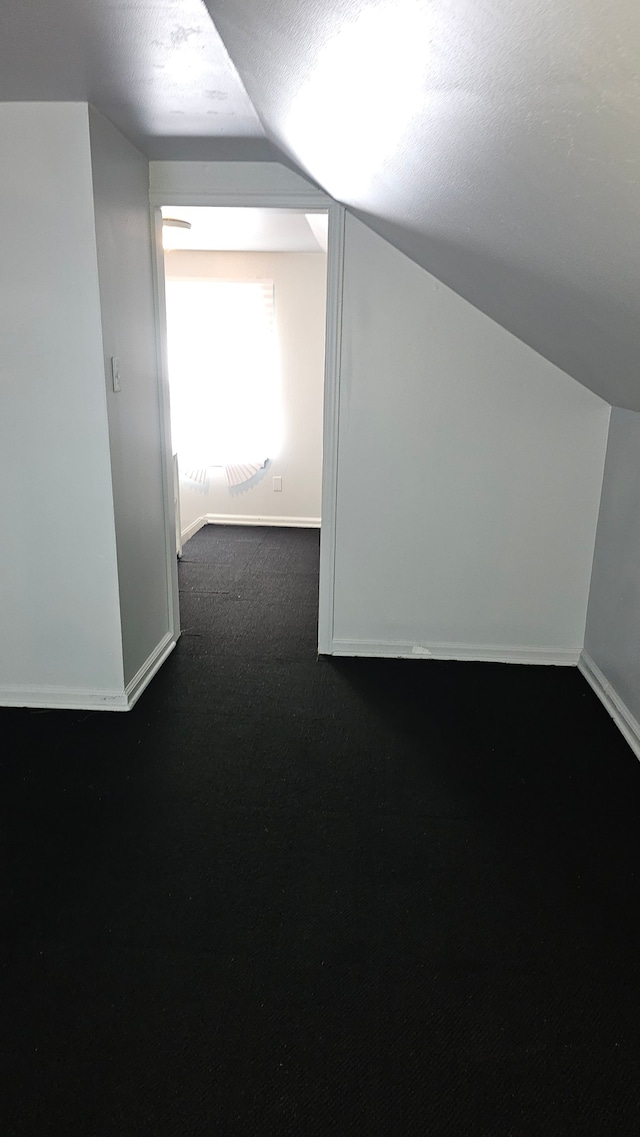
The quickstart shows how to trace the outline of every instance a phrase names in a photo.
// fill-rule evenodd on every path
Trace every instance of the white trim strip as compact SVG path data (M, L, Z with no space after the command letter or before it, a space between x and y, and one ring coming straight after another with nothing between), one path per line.
M185 529L181 531L181 541L183 545L198 531L207 524L207 520L206 516L202 516L193 522Z
M460 661L547 665L575 666L579 659L579 650L569 651L552 648L522 647L513 647L501 645L432 643L424 644L362 640L351 641L333 638L330 652L323 653L339 656L402 658L413 659L456 660Z
M236 161L224 160L202 161L180 161L152 160L149 165L150 198L154 204L165 205L211 204L235 206L246 204L263 206L267 198L269 206L288 205L293 200L307 202L313 209L330 203L332 199L301 173L296 173L278 161Z
M125 692L93 689L76 689L51 686L33 687L8 686L0 688L0 706L23 708L82 710L107 710L124 711L129 710Z
M640 725L623 701L587 652L583 650L580 656L578 666L580 671L602 703L627 741L636 756L640 759Z
M176 645L176 639L171 632L167 632L145 662L125 688L125 693L127 701L127 709L131 709L154 676Z
M157 393L160 419L161 471L164 512L167 604L169 619L169 629L177 638L180 633L179 597L176 552L177 527L179 523L179 498L176 481L176 465L171 442L170 403L167 357L164 255L162 244L162 220L160 208L151 207L152 255L157 363Z
M35 687L0 687L0 706L46 709L128 711L135 703L152 678L175 646L176 641L170 631L163 638L125 689L121 691L90 689L74 689L51 686Z
M326 310L324 398L323 407L322 526L320 552L318 640L318 653L329 653L334 631L335 568L337 509L339 417L342 350L342 322L346 209L336 204L329 208Z
M150 203L155 206L211 206L231 208L242 207L305 209L328 209L332 203L333 199L319 191L313 190L307 194L296 190L274 193L266 191L244 192L215 192L210 191L198 192L175 190L162 191L156 190L150 192Z
M196 520L182 532L182 539L184 543L206 524L219 525L234 525L309 528L320 528L322 519L315 517L289 517L275 516L216 514L208 513Z

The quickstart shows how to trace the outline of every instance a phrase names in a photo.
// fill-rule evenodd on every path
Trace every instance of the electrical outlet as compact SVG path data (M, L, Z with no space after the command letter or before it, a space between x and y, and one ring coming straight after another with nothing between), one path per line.
M273 476L273 492L282 492L282 476Z

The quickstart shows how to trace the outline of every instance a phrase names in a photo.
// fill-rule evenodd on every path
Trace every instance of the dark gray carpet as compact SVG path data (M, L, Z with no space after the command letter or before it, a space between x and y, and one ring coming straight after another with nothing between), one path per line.
M317 532L209 527L188 542L180 569L184 637L131 714L0 711L3 743L0 774L4 899L0 1049L4 1081L0 1133L76 1137L187 1137L191 1135L388 1134L452 1137L630 1136L640 1129L640 767L577 670L427 662L316 660L318 537Z

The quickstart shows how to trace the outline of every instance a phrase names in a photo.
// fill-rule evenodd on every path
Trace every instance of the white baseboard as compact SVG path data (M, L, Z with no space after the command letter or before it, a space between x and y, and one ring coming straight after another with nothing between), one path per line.
M126 709L131 709L154 676L176 645L176 641L171 632L167 632L159 643L133 678L127 685L125 689L127 704Z
M342 656L420 659L548 665L576 666L579 659L579 651L523 647L517 648L499 645L433 643L420 645L408 643L365 640L352 641L333 639L331 649L328 654Z
M181 530L181 540L183 544L187 541L198 531L207 524L207 520L206 516L202 516L193 522L183 530Z
M87 710L101 709L105 710L126 711L129 707L124 690L73 689L54 686L5 686L0 689L0 706L19 708L48 709Z
M201 518L198 523L194 523L193 533L204 524L216 524L258 526L319 528L322 520L318 517L291 517L260 515L244 515L216 514L208 513Z
M316 517L291 517L273 516L213 514L209 513L205 517L206 523L211 524L245 525L250 526L298 527L303 528L319 528L322 520Z
M23 686L6 686L0 688L0 706L19 708L46 709L128 711L135 703L156 672L173 649L176 642L168 632L160 642L124 690L75 689L52 686L31 687Z
M638 758L640 758L640 724L629 710L623 701L587 652L583 650L578 663L579 669L606 709Z

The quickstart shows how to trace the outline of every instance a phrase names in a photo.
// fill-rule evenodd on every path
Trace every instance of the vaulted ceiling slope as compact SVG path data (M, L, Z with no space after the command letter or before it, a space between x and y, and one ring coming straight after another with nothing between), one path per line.
M614 404L640 410L640 288L640 5L634 0L205 0L150 0L4 0L0 6L0 100L76 100L92 102L151 157L171 159L289 159L403 251L535 349Z
M557 365L614 404L640 410L640 7L635 0L381 0L206 0L208 8L270 139L332 195L346 203L393 244Z

